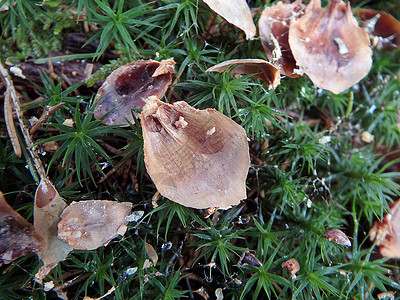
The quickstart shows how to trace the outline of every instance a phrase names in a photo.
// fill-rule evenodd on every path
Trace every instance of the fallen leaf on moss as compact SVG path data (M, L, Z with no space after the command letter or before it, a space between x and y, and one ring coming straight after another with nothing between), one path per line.
M172 76L174 72L175 61L171 58L160 62L152 60L141 60L122 66L110 74L99 90L96 96L97 103L94 114L95 118L99 119L111 111L111 112L102 122L107 125L128 125L126 119L133 123L132 113L131 108L142 109L145 103L143 100L150 96L155 96L162 98L172 81Z
M16 259L22 256L38 252L43 250L45 246L43 238L35 231L33 226L11 207L7 202L2 192L0 192L0 264L7 264Z
M39 270L35 276L35 279L40 283L46 276L59 262L64 260L72 249L72 247L57 237L57 225L60 220L60 216L65 207L67 206L63 199L62 199L53 185L48 179L42 179L36 191L34 206L34 227L37 233L42 236L46 244L45 249L38 254L44 265Z
M332 0L328 6L322 9L320 0L311 0L306 9L304 15L297 19L291 21L289 31L289 40L290 48L298 65L317 87L328 90L336 94L340 93L358 82L368 74L372 64L372 51L370 47L370 42L366 33L363 28L359 27L357 21L352 14L350 4L346 4L340 0Z
M246 39L252 39L256 34L256 30L249 6L245 0L232 0L228 1L224 0L204 0L205 3L215 12L221 16L225 19L230 23L243 30L246 35Z
M258 24L262 45L269 61L276 63L281 68L280 71L282 74L292 78L301 76L303 74L297 74L295 71L298 67L289 46L289 27L292 20L304 14L305 6L300 0L295 1L295 2L288 4L281 2L269 7L266 7L262 13Z
M75 249L88 250L92 250L108 244L113 239L119 235L125 234L128 222L126 218L130 213L133 204L127 202L121 203L105 200L89 200L85 201L73 202L62 212L61 220L58 224L58 237L68 243Z
M400 198L392 206L390 212L385 215L382 222L376 221L372 227L370 231L370 239L376 242L379 247L379 251L383 257L400 258Z
M228 60L207 69L206 72L223 72L227 70L234 75L245 75L256 74L255 76L263 81L268 87L268 89L273 89L277 87L280 83L280 73L277 67L267 61L260 59L235 59L231 60Z
M147 102L140 116L143 133L145 162L147 170L161 195L184 206L202 209L213 207L227 208L238 204L240 200L246 198L245 182L250 164L249 151L246 133L242 127L229 118L214 109L198 110L181 101L173 104L165 103L152 96Z
M376 42L377 47L382 46L400 47L400 22L395 19L394 17L387 13L382 11L378 11L371 9L358 9L355 13L355 15L365 22L367 26L366 30L374 37L382 38L381 42ZM370 25L372 28L368 28Z

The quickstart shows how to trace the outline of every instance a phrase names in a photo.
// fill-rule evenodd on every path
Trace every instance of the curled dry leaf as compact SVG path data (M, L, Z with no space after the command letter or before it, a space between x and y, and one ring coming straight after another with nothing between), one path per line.
M58 237L71 245L74 249L88 250L92 250L108 244L111 240L119 235L125 234L128 222L126 218L130 213L132 204L127 202L121 203L105 200L88 200L86 201L72 202L63 212L61 216L62 220L58 224Z
M96 96L97 103L94 115L96 119L99 119L109 112L112 112L104 119L103 123L107 125L127 125L126 119L133 123L132 113L131 108L142 109L145 103L143 100L150 96L155 96L162 98L172 81L172 76L174 72L175 61L171 58L160 62L152 60L141 60L122 66L110 74L99 90Z
M291 274L291 278L294 279L296 278L296 275L295 275L300 269L300 265L296 259L292 258L282 263L281 266L284 269L290 272Z
M356 11L355 15L365 22L366 26L366 30L374 37L382 38L383 47L384 46L400 47L400 23L394 17L387 13L382 11L378 11L370 9L360 9Z
M214 109L198 110L181 101L172 105L160 101L154 97L150 97L147 102L140 117L143 132L145 164L148 172L161 195L185 206L201 209L212 207L226 208L238 204L240 200L246 198L245 182L247 175L250 161L248 144L245 130L232 120Z
M306 9L304 15L297 19L291 21L289 32L289 41L290 47L297 64L310 78L316 86L330 91L337 94L347 89L359 81L368 74L372 63L372 52L368 36L364 30L358 26L357 21L352 14L350 4L346 4L340 0L332 0L327 7L321 8L320 0L311 0Z
M233 75L242 75L257 74L256 77L260 79L265 83L266 83L269 89L273 89L280 84L280 74L279 69L272 64L267 61L260 59L233 59L221 63L207 69L206 72L223 72L228 69Z
M9 263L15 259L25 255L42 251L45 247L43 238L35 232L33 225L28 222L7 203L2 192L0 192L0 265Z
M339 245L343 245L346 246L351 247L351 242L349 239L341 230L337 229L326 229L323 235L325 239L329 240L327 241L332 241Z
M39 256L44 263L35 276L35 279L40 283L46 275L50 272L52 268L56 266L59 262L64 260L72 249L72 247L57 237L57 225L60 220L60 216L65 207L67 206L63 199L62 199L53 185L48 179L42 179L36 191L34 206L34 227L37 233L42 236L47 246L43 251L39 252Z
M391 212L385 215L381 223L376 221L370 231L370 239L373 241L377 241L377 245L380 246L379 251L382 256L393 258L400 258L400 199L398 199L391 208Z
M289 27L291 20L302 15L305 9L305 5L299 0L298 0L290 4L286 4L282 2L279 2L275 5L268 7L263 11L258 24L262 44L267 57L270 61L275 62L281 67L280 71L282 74L292 78L301 76L302 74L295 73L298 67L289 46Z
M246 39L252 39L256 34L256 28L254 24L250 9L246 1L247 0L232 0L228 1L224 0L204 0L205 3L215 12L221 16L225 19L230 23L243 30L246 35Z

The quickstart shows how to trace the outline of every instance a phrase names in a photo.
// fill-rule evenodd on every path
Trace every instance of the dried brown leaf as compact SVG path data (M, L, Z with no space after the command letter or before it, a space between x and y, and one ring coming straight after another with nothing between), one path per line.
M301 76L303 74L297 74L295 71L298 67L289 46L289 27L291 20L295 19L303 14L306 6L299 0L298 0L290 4L287 4L280 2L272 6L265 8L259 20L258 25L262 44L268 59L281 67L280 71L282 74L292 78Z
M0 264L7 264L20 257L29 254L36 253L43 250L45 246L43 238L35 231L32 224L27 221L8 204L2 192L0 192Z
M155 96L162 98L172 81L172 76L174 72L175 61L171 58L160 62L152 60L141 60L122 66L110 74L99 90L96 96L97 103L94 115L96 119L99 119L109 112L112 112L104 119L103 123L107 125L128 125L126 119L133 123L132 113L131 108L142 109L145 103L143 100L150 96ZM134 113L136 117L138 113Z
M243 75L257 74L256 77L262 80L268 87L268 89L273 89L277 87L280 83L280 73L277 67L267 61L260 59L235 59L231 60L228 60L207 69L206 72L223 72L228 69L233 75Z
M132 204L127 202L119 203L114 201L100 200L88 200L86 201L72 202L63 212L61 216L61 220L58 224L58 237L71 245L74 249L91 250L107 245L113 239L119 235L125 234L128 222L126 218L130 213Z
M243 30L246 35L246 39L252 39L256 34L256 28L254 24L250 9L246 1L244 0L232 0L228 1L222 0L204 0L205 3L215 12L221 16L225 19L230 23Z
M60 196L51 182L47 179L42 179L36 191L34 207L34 227L37 233L42 236L47 246L43 251L39 252L39 256L44 263L35 276L35 279L40 283L45 277L59 262L64 260L72 249L72 247L57 237L57 225L60 220L60 215L67 205Z
M393 258L400 258L400 199L393 204L390 212L384 216L382 222L376 221L370 231L370 238L372 241L376 241L377 245L380 246L379 251L382 256Z
M359 28L357 21L352 14L350 4L346 4L340 0L332 0L328 6L322 9L320 0L311 0L306 9L304 15L297 19L291 21L289 32L289 41L290 47L297 64L310 78L316 86L330 91L337 94L345 90L358 82L367 75L372 64L372 52L367 34L360 26Z
M400 47L400 22L395 19L394 17L387 13L382 11L378 11L371 9L359 9L354 13L357 17L366 22L367 26L366 30L371 31L371 35L377 37L383 38L383 46L387 46ZM372 31L367 27L370 25L372 25ZM370 20L374 24L369 24ZM375 17L378 17L378 19L374 20Z
M154 97L150 97L140 116L143 132L145 163L148 172L161 195L185 206L201 209L212 207L228 208L246 197L245 182L250 162L248 144L245 130L232 120L214 109L198 110L190 106L185 101L177 102L172 105L160 101Z

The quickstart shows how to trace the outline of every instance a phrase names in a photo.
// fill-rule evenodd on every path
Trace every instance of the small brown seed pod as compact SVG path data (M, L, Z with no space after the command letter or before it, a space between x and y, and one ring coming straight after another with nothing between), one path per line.
M296 275L295 275L300 269L300 265L296 259L292 258L282 263L281 266L284 269L290 272L291 274L291 278L294 279L296 278Z
M329 240L327 241L332 241L339 245L343 245L346 246L351 247L351 242L349 239L341 230L337 229L326 229L323 235L325 239Z

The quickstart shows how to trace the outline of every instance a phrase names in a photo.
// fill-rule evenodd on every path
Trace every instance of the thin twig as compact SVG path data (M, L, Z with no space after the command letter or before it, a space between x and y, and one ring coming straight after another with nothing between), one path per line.
M42 114L42 115L36 123L32 126L30 130L30 134L32 135L36 132L40 125L47 121L48 117L54 113L63 106L65 105L65 101L54 106L49 107L49 109Z
M31 156L37 173L42 180L47 178L45 170L37 152L28 130L23 121L24 119L19 100L15 89L12 81L8 73L7 68L6 70L0 61L0 72L2 76L7 88L6 92L10 93L10 95L14 105L21 130L24 137L27 148Z
M14 123L12 113L13 115L13 108L12 101L11 99L9 90L7 90L5 94L4 105L4 110L5 122L12 146L17 157L21 157L22 156L22 152L21 148L17 134Z

